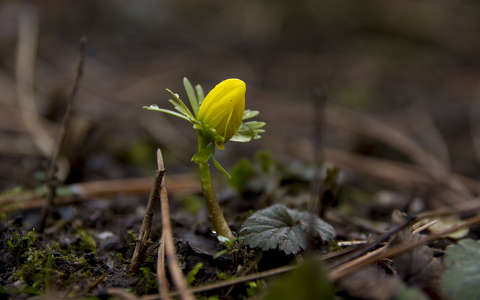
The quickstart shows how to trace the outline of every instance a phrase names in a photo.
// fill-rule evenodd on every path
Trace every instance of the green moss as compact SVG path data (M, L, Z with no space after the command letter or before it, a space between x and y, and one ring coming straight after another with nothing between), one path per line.
M93 280L102 274L97 265L90 265L84 257L85 252L90 253L95 250L95 244L93 238L85 232L76 232L80 238L79 246L73 246L63 249L56 240L44 245L38 240L35 231L22 232L16 229L9 231L2 243L10 254L14 255L16 259L16 266L8 280L13 282L20 280L22 283L21 288L7 287L7 293L13 295L25 294L32 295L42 294L47 289L60 287L67 289L74 285L85 284Z
M80 246L82 248L78 250L84 250L87 252L91 252L96 253L96 242L93 236L89 234L84 230L77 230L76 234L80 237Z
M18 267L16 273L15 271L14 277L21 280L28 285L38 290L43 290L50 286L50 279L52 274L52 270L53 255L48 248L46 252L36 248L30 248L24 253L25 261L23 264Z
M132 230L128 230L126 239L128 244L130 248L134 249L136 244L137 238L137 234Z
M203 267L203 263L199 262L200 263L197 263L187 275L186 278L187 283L190 285L194 283L196 279L197 278L195 278L197 274L201 269Z
M141 267L139 268L140 272L140 279L135 292L140 295L145 294L151 293L157 291L158 287L158 284L156 279L156 275L147 267Z

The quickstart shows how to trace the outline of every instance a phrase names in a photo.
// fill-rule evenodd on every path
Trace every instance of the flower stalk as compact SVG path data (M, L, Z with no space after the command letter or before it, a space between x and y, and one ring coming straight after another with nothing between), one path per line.
M218 203L216 199L216 195L212 184L210 172L210 168L208 160L193 160L198 165L200 173L200 177L203 195L204 195L210 219L214 227L217 234L225 237L232 240L234 237L227 222L224 217L222 209ZM198 147L199 153L201 153L209 150L208 140L205 139L199 131L198 136Z

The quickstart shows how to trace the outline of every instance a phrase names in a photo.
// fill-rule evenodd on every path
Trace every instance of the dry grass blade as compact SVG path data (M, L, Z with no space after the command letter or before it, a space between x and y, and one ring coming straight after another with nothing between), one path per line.
M170 220L168 197L166 186L166 176L163 176L163 179L161 183L160 196L162 216L162 228L165 239L165 247L169 270L176 287L182 300L191 300L195 299L192 292L188 288L187 283L178 263L175 251L175 247ZM160 148L157 151L157 163L159 172L165 172L163 158Z

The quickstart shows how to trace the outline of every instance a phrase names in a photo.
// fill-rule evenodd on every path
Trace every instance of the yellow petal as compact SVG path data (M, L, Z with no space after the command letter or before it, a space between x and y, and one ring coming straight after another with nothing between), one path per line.
M207 95L199 108L198 119L210 127L215 129L217 133L223 137L225 142L229 140L236 132L240 126L242 122L243 113L245 108L245 99L246 85L242 80L236 79L227 79L216 85Z

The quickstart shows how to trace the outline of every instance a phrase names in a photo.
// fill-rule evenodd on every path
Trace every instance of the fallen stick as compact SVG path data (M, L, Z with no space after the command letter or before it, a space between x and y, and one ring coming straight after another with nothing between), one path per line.
M153 183L153 178L133 178L129 179L119 179L95 181L75 184L59 187L59 194L57 198L56 205L66 205L81 202L95 200L99 197L107 197L118 194L139 194L148 193ZM0 212L10 212L28 209L34 209L42 207L46 202L43 192L28 191L17 194L0 197ZM175 193L184 194L197 193L200 189L200 184L189 174L170 175L169 189Z

